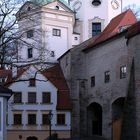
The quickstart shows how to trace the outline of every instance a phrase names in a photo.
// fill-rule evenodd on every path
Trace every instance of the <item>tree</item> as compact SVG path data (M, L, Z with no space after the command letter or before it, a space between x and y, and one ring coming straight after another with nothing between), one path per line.
M17 22L15 14L16 10L17 12L18 7L18 3L15 2L17 1L11 0L13 1L7 0L1 0L0 5L0 69L3 69L7 66L11 64L13 60L15 60L17 56L16 55L17 51L16 44L17 41L20 37L18 33L17 32Z
M21 6L25 1L26 0L17 1L19 0L2 0L0 4L0 69L4 69L14 67L12 66L16 67L22 64L27 65L27 64L26 60L23 60L21 59L19 54L18 53L20 49L22 49L23 46L35 48L38 52L38 54L37 58L32 59L32 61L27 63L44 63L42 64L47 63L45 58L46 56L44 55L50 55L50 52L48 48L47 49L42 45L38 46L37 43L40 44L42 44L40 38L38 37L30 42L25 39L24 37L25 33L23 30L21 32L18 28L19 26L18 22L22 16L19 12L17 14L17 12ZM38 36L44 36L44 38L46 37L43 31L39 29L36 30ZM34 20L33 18L29 16L24 16L25 19L30 21L30 23L35 24ZM46 45L47 47L47 44L43 44ZM27 26L26 30L28 28Z

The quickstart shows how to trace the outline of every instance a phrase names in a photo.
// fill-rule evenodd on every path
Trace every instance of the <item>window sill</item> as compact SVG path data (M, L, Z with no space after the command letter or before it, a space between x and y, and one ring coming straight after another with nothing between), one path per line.
M37 105L39 103L27 103L29 102L25 103L25 104L30 105Z
M57 124L54 126L67 126L67 124Z
M26 126L34 127L38 125L39 124L26 124Z
M12 126L19 126L20 127L24 125L22 124L12 124Z
M39 103L42 105L50 105L54 103L52 103Z
M13 102L14 105L23 105L25 103L15 103Z

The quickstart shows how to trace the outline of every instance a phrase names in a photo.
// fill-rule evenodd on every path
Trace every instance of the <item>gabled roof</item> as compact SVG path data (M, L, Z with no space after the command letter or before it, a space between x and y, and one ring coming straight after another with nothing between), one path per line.
M5 70L1 69L0 72L0 78L2 79L6 79L6 82L10 82L12 79L12 71L10 70Z
M56 0L58 1L53 1L43 6L45 6L49 8L49 6L50 6L54 3L58 3L56 4L65 10L65 11L69 12L74 13L68 5L67 5L63 2L61 1L63 0Z
M43 71L44 72L41 72L42 75L47 78L48 82L49 81L57 88L58 92L57 97L58 97L57 100L57 109L60 110L71 110L71 105L69 89L68 87L62 71L60 66L58 65L60 64L56 64L56 65ZM3 78L7 78L7 79L6 83L10 83L8 84L14 83L14 81L20 77L25 72L33 65L29 65L31 66L23 67L19 68L17 71L17 77L14 79L12 79L12 71L10 70L0 70L0 79L1 77Z
M28 1L24 3L20 8L16 14L17 18L19 15L22 11L23 10L25 12L24 6L25 7L29 5L31 5L35 7L36 5L36 7L38 6L34 3L30 1Z
M60 66L59 65L59 64L56 65L42 72L45 77L52 83L53 83L56 88L58 89L57 108L59 110L70 110L71 108L70 94L69 91L67 84L62 71Z
M9 89L1 85L0 86L0 97L4 97L8 99L10 98L13 93L12 90ZM6 82L8 82L12 80L12 74L11 70L0 70L0 78L5 79L6 79Z
M140 34L140 21L136 23L129 28L127 33L126 38L130 38L138 34Z
M137 22L137 20L135 16L131 10L130 9L113 18L108 25L104 30L95 40L94 42L87 46L88 47L84 50L86 50L90 48L92 48L97 45L106 41L116 35L120 33L125 29L131 25Z
M52 83L53 83L58 90L68 90L68 87L62 71L60 66L58 65L60 64L58 64L54 66L48 69L47 69L41 73Z

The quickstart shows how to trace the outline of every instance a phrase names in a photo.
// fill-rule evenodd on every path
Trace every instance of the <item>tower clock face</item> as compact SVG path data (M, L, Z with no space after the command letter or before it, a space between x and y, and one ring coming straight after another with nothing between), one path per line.
M81 5L82 7L82 2L79 0L68 0L71 1L69 2L73 4L71 4L74 11L77 12L79 9L80 11Z
M118 9L119 7L119 2L116 0L112 0L111 3L112 8L114 9Z

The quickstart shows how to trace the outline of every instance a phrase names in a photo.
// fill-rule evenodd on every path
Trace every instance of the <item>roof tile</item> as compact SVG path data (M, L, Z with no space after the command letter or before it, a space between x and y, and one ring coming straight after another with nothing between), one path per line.
M100 35L96 38L94 42L87 46L88 47L84 50L94 47L96 45L101 43L109 39L117 34L119 34L124 27L128 27L133 24L137 22L136 18L132 11L130 9L124 12L112 19L108 25Z

